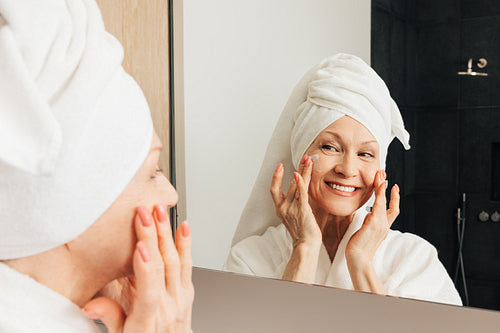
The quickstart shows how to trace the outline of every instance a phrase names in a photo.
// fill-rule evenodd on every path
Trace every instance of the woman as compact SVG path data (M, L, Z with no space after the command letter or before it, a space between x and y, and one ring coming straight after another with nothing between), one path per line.
M190 332L191 310L194 294L191 278L190 233L188 223L184 222L177 231L175 245L172 239L167 209L177 203L177 193L157 167L162 144L154 132L148 107L140 88L121 66L123 51L119 43L106 32L96 2L88 0L0 0L0 216L0 332L100 332L94 320L100 318L111 332ZM113 298L108 298L110 290L115 292Z
M376 293L456 304L461 304L461 300L444 268L438 259L435 247L419 237L389 229L399 213L399 188L396 184L391 190L389 209L386 208L387 175L384 170L387 149L394 136L409 150L409 135L405 130L402 118L384 83L372 69L358 57L340 53L326 59L306 74L292 94L273 134L258 179L243 213L233 240L233 246L225 265L226 270L243 273ZM281 183L291 181L286 195L281 190ZM272 202L266 195L271 177ZM287 170L297 170L291 178Z

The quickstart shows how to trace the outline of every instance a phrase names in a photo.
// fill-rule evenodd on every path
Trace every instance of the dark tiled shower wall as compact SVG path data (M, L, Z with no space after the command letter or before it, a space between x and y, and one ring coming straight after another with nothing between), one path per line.
M412 150L406 152L398 142L391 143L386 167L391 184L397 183L402 187L401 212L393 228L418 234L436 246L441 260L452 278L455 273L458 245L456 227L456 209L461 206L461 193L467 192L466 227L463 251L470 305L500 310L500 265L496 257L500 252L500 223L480 222L477 216L482 209L490 213L496 210L500 212L500 201L492 200L492 165L500 167L500 163L494 164L492 158L493 144L500 142L500 0L372 0L372 66L386 82L393 97L400 107L407 128L411 135ZM487 77L458 76L457 71L466 71L468 58L474 58L473 70L489 72ZM481 70L475 65L481 56L488 60L487 68Z

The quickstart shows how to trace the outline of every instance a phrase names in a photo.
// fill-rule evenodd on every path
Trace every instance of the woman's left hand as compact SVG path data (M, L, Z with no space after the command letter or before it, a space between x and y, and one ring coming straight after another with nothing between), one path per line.
M372 260L378 248L387 235L391 226L395 220L399 213L399 206L400 198L398 185L393 186L388 210L386 207L387 203L385 193L388 186L385 170L379 170L376 175L374 183L375 189L375 201L371 212L367 214L362 226L350 239L346 247L346 259L349 270L355 289L358 290L380 293L385 293L385 289L376 276L374 270Z

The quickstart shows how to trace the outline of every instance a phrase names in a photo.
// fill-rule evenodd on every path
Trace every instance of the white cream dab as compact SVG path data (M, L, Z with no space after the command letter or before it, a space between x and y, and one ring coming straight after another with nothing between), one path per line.
M319 155L317 154L315 154L310 156L313 163L313 171L321 172L319 171L321 171L319 167Z

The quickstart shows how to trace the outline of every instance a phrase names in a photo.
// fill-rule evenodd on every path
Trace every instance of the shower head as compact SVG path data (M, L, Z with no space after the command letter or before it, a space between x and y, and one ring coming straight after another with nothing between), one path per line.
M479 72L472 71L472 58L469 58L468 63L468 67L466 72L457 72L458 75L481 76L488 76L488 74L487 73ZM484 58L480 58L478 64L476 65L480 68L482 68L486 67L487 63L487 60Z

